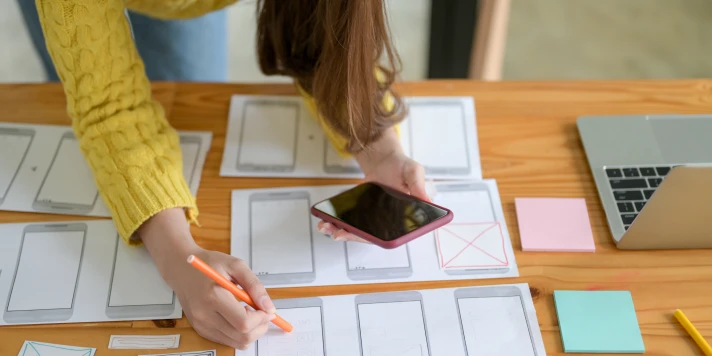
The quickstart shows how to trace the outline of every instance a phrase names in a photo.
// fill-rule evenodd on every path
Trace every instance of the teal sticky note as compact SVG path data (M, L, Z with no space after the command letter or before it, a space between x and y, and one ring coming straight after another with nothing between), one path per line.
M554 298L564 350L568 353L644 353L645 349L632 298L630 291L565 291L554 291Z

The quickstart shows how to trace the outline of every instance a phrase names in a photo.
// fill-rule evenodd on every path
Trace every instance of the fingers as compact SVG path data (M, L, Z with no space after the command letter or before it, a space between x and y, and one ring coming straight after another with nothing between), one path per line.
M322 233L333 237L334 241L350 241L371 244L370 242L350 233L346 232L345 230L339 229L331 224L323 221L320 221L317 226L318 230Z
M219 286L215 286L215 299L213 305L215 309L224 319L229 325L233 329L240 334L248 333L260 325L268 323L274 315L271 315L263 311L247 310L241 303L237 301L231 293Z
M266 290L261 282L255 274L250 269L244 261L235 258L228 266L228 272L233 279L246 291L253 300L257 307L269 314L276 314L276 309L273 303L269 297Z
M411 160L411 161L404 169L404 182L409 190L411 195L429 202L431 202L431 200L428 196L425 185L425 171L423 167L416 162Z

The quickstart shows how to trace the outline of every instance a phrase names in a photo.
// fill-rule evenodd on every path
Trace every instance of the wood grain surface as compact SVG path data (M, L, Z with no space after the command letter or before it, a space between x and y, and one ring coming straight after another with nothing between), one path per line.
M696 346L672 318L673 309L681 308L706 338L712 342L712 250L672 251L621 251L614 248L575 124L579 115L666 113L712 113L712 81L520 82L427 81L399 84L400 94L412 96L471 96L475 99L478 133L484 177L497 179L521 277L514 279L481 280L344 286L269 290L273 298L281 298L525 282L530 284L548 355L563 355L552 295L556 289L614 289L631 290L648 355L669 356L702 355ZM153 94L164 106L171 122L179 130L212 130L214 138L204 169L198 196L202 227L191 228L196 240L205 248L229 253L230 193L231 189L350 183L354 180L234 178L221 178L218 173L224 143L230 95L236 94L292 95L296 93L291 85L239 85L172 83L156 83ZM522 253L513 202L514 197L545 197L582 197L586 199L596 244L596 253ZM201 339L184 318L176 321L145 321L0 328L0 355L15 355L25 339L97 347L99 355L136 355L136 351L106 350L110 334L146 334L181 333L181 350L218 349L218 355L233 355L232 350ZM0 86L1 121L69 125L62 89L58 84ZM77 220L77 217L24 213L0 212L0 222Z

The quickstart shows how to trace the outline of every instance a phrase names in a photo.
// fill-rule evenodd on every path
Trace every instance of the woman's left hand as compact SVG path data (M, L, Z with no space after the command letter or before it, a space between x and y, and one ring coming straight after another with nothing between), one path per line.
M417 162L406 156L401 147L396 131L390 128L378 141L355 156L365 175L365 181L376 182L397 189L426 201L431 201L426 191L425 184L425 172L423 167ZM354 235L339 229L329 223L321 221L318 225L319 232L332 236L337 241L351 241L368 242Z

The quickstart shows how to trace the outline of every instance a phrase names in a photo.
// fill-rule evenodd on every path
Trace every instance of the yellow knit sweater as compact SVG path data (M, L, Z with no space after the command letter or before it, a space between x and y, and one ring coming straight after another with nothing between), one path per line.
M65 90L68 112L81 148L92 170L101 195L109 207L119 233L127 241L138 242L130 238L141 224L156 213L169 208L178 207L185 208L188 220L195 223L198 213L196 203L182 175L182 159L177 132L171 127L160 104L151 97L151 89L141 60L134 45L129 24L125 15L125 8L162 19L176 19L196 17L232 4L238 0L36 0L47 46ZM335 147L343 152L346 140L338 135L320 118L319 120ZM315 114L316 106L311 98L302 92L311 111Z

